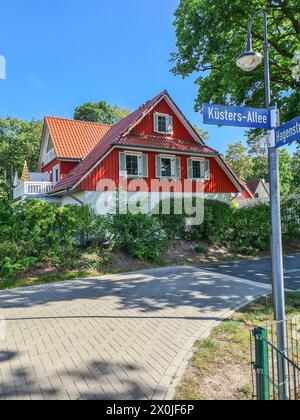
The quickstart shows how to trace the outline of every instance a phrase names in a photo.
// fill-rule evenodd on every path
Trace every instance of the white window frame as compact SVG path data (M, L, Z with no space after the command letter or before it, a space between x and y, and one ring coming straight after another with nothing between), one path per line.
M61 176L60 169L60 164L59 164L55 166L54 166L52 170L52 173L53 183L57 183L60 182L60 174ZM58 180L55 179L54 175L56 172L57 170L57 176Z
M127 152L125 152L125 167L127 167L127 161L126 163L127 156L136 156L138 159L138 175L133 175L127 174L127 169L126 172L126 176L127 178L136 179L142 179L143 177L143 153Z
M190 159L189 157L189 161L193 162L192 163L196 161L204 164L204 172L203 177L197 178L191 177L189 176L190 174L188 173L188 179L190 179L194 181L204 182L205 180L205 159L203 158L195 158L191 157ZM188 167L188 171L189 173L189 169ZM192 169L193 171L193 168Z
M173 118L172 116L167 114L161 113L155 113L154 116L154 132L161 134L170 134L172 135L174 133ZM166 120L166 131L159 131L158 126L158 118L160 117L164 117ZM168 131L168 125L167 120L168 118L172 118L172 130L170 131Z
M174 155L159 155L160 160L159 175L160 175L159 178L162 179L176 179L176 156ZM167 159L171 160L171 176L163 176L162 173L162 169L161 160L163 159Z

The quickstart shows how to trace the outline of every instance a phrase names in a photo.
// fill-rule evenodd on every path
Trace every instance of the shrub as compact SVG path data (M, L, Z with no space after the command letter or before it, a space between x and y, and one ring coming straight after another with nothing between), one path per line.
M255 254L260 251L265 251L269 248L270 242L271 227L270 208L267 204L260 204L253 207L249 207L237 209L234 213L234 217L232 225L232 234L230 242L233 248L239 252L249 254Z
M296 238L300 236L300 204L299 200L293 199L287 199L282 202L281 210L282 220L282 229L284 238L288 240Z
M200 244L199 244L195 247L195 251L200 254L204 254L206 253L206 249L204 245Z
M27 271L30 267L35 266L38 260L36 258L32 257L26 257L14 262L11 258L7 257L4 258L4 259L0 261L0 275L3 277L8 278L12 277L21 272L23 272Z
M159 203L158 207L158 211L154 210L154 215L158 219L159 223L166 233L169 240L176 239L189 239L189 230L187 229L186 222L187 217L184 212L183 201L182 199L170 199L170 214L163 214L164 202L167 202L167 200L163 200ZM182 214L176 214L175 210L177 205L182 209ZM156 216L155 214L158 213Z
M147 215L142 214L132 215L133 214L122 215L118 214L112 218L112 229L114 233L117 247L126 251L134 257L144 261L151 260L151 261L158 260L162 257L162 254L166 249L168 245L168 240L166 232L161 226L157 218Z
M232 224L233 220L232 217L234 213L234 209L227 204L223 202L215 200L205 200L204 205L204 220L202 224L194 227L192 231L193 239L202 239L206 240L210 243L217 245L219 245L226 241L230 240L232 229Z

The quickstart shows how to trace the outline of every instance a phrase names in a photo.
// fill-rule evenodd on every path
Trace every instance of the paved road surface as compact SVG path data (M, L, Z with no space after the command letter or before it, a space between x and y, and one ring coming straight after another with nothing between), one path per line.
M193 343L201 337L206 337L212 327L225 317L230 315L232 309L244 304L259 296L270 292L270 288L263 285L196 268L171 267L121 275L112 275L99 278L0 292L0 317L6 318L6 337L0 341L0 399L164 399L173 397L175 388L191 354Z
M201 266L201 268L213 272L230 275L260 283L272 284L271 267L271 258L266 258L250 260L245 260L237 262L223 263L212 265ZM300 290L300 254L295 254L284 257L284 262L285 288L292 290Z

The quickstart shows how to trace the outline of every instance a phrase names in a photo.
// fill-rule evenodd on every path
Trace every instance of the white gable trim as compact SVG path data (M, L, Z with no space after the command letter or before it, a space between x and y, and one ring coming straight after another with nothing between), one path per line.
M38 166L38 170L41 171L42 167L43 158L46 154L47 150L49 135L49 130L46 121L44 121L42 133L41 143L39 159Z
M191 135L194 140L202 145L205 145L204 141L201 138L188 121L183 115L175 103L166 92L161 98L156 101L154 105L147 110L134 124L134 125L129 128L123 135L124 137L128 135L136 126L140 124L145 117L163 100L166 100L167 103L174 112L177 117Z
M239 192L243 192L243 189L241 185L234 176L228 168L226 164L224 163L220 157L216 157L216 160L220 166L224 171L228 177L233 183L236 188L237 188Z
M166 96L166 101L171 108L175 113L178 118L179 119L196 142L202 144L200 145L205 145L205 143L198 134L192 126L184 116L183 114L173 100L167 95Z

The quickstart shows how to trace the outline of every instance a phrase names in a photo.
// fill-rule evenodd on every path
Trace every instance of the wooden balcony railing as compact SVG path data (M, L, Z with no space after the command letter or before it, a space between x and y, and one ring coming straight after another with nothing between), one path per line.
M13 193L13 198L16 199L23 197L21 196L32 195L30 196L45 194L49 192L54 185L54 183L50 182L21 182L18 186L14 188Z

